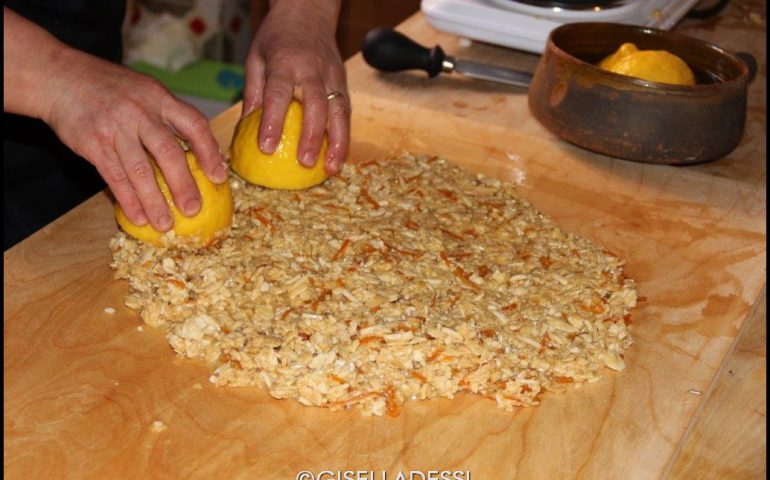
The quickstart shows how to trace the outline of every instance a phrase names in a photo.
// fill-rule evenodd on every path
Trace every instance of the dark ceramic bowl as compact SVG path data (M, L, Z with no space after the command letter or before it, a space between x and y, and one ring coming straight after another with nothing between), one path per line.
M544 53L537 67L529 94L529 107L535 117L547 128L559 137L578 146L610 156L642 162L669 164L691 164L711 161L725 156L737 146L743 134L746 117L747 86L756 70L756 61L748 54L733 55L712 44L678 33L631 25L607 23L573 23L558 27L551 32ZM626 42L634 43L640 49L666 50L682 58L695 73L697 85L681 86L651 82L602 70L596 64Z

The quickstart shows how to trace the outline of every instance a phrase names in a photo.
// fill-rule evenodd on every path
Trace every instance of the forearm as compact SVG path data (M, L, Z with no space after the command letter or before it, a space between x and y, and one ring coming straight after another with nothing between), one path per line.
M59 41L45 30L5 7L4 8L4 111L39 118L45 118L53 93L51 83L72 65L73 58L78 52Z

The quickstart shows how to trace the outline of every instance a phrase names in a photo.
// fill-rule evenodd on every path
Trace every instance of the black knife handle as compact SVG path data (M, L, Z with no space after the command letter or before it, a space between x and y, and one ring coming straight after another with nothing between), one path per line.
M424 70L431 78L441 73L446 56L441 47L437 45L431 49L426 48L400 33L394 30L385 28L376 28L368 32L363 42L362 51L365 61L371 66L381 71L392 72L414 69Z

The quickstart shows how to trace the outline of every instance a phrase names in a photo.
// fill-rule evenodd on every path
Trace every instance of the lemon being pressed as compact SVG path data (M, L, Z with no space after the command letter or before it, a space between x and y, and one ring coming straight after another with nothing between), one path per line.
M295 190L305 189L319 184L328 178L323 165L328 145L328 141L325 135L315 166L308 168L299 163L297 151L302 124L303 109L301 103L295 100L290 103L285 119L280 141L273 154L265 154L259 149L257 141L262 112L260 108L241 119L236 128L231 147L231 169L250 183L274 189Z
M664 50L640 50L632 43L624 43L618 50L601 61L599 67L609 71L654 82L681 85L691 85L695 84L694 74L686 62L679 57Z
M192 176L196 183L201 195L201 206L199 212L191 217L186 217L176 208L168 186L160 170L151 158L157 183L172 213L174 224L172 230L177 238L187 245L196 247L208 245L215 238L217 233L226 229L231 225L233 214L233 198L230 183L216 184L209 179L200 167L194 154L186 149L186 157ZM129 235L139 240L162 246L164 233L156 231L150 224L139 226L130 221L120 206L116 203L115 211L117 223Z

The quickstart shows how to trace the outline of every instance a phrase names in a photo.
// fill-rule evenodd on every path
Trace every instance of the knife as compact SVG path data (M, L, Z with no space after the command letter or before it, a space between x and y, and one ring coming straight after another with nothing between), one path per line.
M457 72L468 77L501 83L514 86L528 88L531 83L533 75L529 73L457 58L447 55L439 45L429 49L415 42L406 36L394 30L385 28L377 28L368 32L363 42L362 51L365 61L371 66L381 71L393 72L416 69L426 71L430 79L441 73L448 73Z

